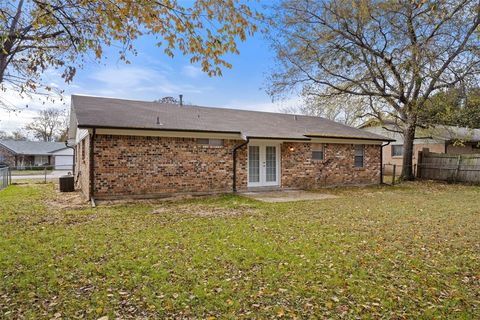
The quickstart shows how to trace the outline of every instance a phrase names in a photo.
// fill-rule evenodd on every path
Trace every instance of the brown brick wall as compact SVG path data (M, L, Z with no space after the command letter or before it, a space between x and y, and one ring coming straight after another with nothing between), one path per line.
M283 188L290 188L313 189L328 186L355 185L376 184L380 182L380 145L365 145L364 160L364 168L354 168L354 157L355 147L351 144L324 144L324 160L311 160L311 143L283 143L281 150L282 166L281 170ZM293 151L289 150L292 146Z
M220 147L197 145L194 138L140 137L132 136L98 135L95 137L94 158L95 174L94 181L96 198L109 198L125 195L159 195L186 192L230 192L232 188L232 149L243 141L237 140L224 140L224 146ZM376 184L380 179L380 146L365 146L365 165L363 169L354 168L354 146L350 144L326 144L324 161L311 160L311 145L307 143L283 143L281 149L281 182L283 188L295 188L312 189L326 186L343 185ZM245 145L237 151L237 190L242 191L247 189L247 149ZM77 146L76 165L81 174L77 184L88 194L88 146L89 138L86 138L86 162L81 161L81 145ZM292 146L294 151L288 149Z
M229 192L232 188L232 147L242 142L235 140L224 140L224 146L220 147L197 145L195 139L187 138L142 137L130 136L97 135L95 139L94 161L95 171L95 196L100 198L123 195L135 195L166 194L180 192ZM240 190L244 179L245 164L239 162L237 184ZM238 159L242 159L241 150Z
M12 152L1 145L0 146L0 159L4 158L2 159L4 160L0 160L1 163L4 163L12 167L16 165L15 160L15 156Z

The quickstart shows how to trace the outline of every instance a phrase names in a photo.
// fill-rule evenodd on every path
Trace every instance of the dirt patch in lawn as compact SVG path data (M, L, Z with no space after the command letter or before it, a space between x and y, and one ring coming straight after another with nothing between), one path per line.
M254 213L255 209L248 206L240 206L233 208L218 207L206 205L194 205L191 204L187 205L165 206L154 208L152 214L168 214L191 215L208 217L227 216L234 216Z
M321 193L298 190L291 190L287 191L281 191L259 192L248 192L241 194L247 197L257 200L265 202L269 202L273 203L278 202L304 201L331 199L338 198L338 196L330 194Z
M45 204L49 207L56 209L66 210L85 209L89 207L89 202L84 198L80 192L60 192L56 187L55 194L55 198L50 198L45 200Z

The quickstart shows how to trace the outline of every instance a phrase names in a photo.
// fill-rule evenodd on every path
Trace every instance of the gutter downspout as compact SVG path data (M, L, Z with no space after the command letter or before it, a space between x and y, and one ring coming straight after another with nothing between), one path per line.
M94 188L94 144L96 132L96 131L95 127L93 129L90 141L90 153L89 157L90 157L89 161L90 167L90 195L91 203L92 207L95 207Z
M237 192L236 183L236 172L237 154L237 150L242 147L248 144L250 138L248 137L246 137L246 141L234 147L233 152L232 150L233 160L233 166L232 185L232 189L233 193L236 193Z
M383 145L383 144L381 145L380 160L380 184L383 184L383 148L389 145L390 145L391 141L388 141L387 143Z
M76 158L76 154L75 147L71 146L68 145L68 141L65 141L65 145L68 149L69 148L73 150L73 165L72 167L73 175L75 178L75 168Z

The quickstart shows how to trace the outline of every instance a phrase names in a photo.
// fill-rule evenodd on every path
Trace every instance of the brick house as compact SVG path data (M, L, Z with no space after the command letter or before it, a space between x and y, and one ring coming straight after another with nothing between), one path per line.
M66 147L64 142L23 141L7 140L0 140L0 164L5 164L9 166L19 168L45 166L51 166L58 170L71 170L73 162L73 150Z
M379 184L381 175L381 146L388 138L317 117L229 109L179 105L72 95L69 140L74 142L76 150L75 179L76 186L85 196L100 199L111 199L125 197L158 197L181 193L194 194L269 189L313 189L326 186Z
M461 127L438 125L437 126L426 128L417 127L414 143L413 158L413 166L417 165L418 159L418 152L427 147L431 151L429 152L451 154L480 154L480 129L476 129ZM401 171L403 160L403 149L404 139L399 126L392 121L385 121L382 125L375 121L371 121L364 124L359 127L363 130L390 138L395 141L383 148L383 157L382 161L385 165L385 170L388 174L392 169L392 164L398 167L397 173Z

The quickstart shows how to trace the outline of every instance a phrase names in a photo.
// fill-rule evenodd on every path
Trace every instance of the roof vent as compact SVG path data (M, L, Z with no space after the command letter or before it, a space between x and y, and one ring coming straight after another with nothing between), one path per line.
M162 125L164 124L160 123L160 120L158 115L157 117L156 124L158 125Z
M294 120L298 120L297 117L297 115L294 115Z
M180 94L179 97L179 105L182 106L183 106L183 94Z

